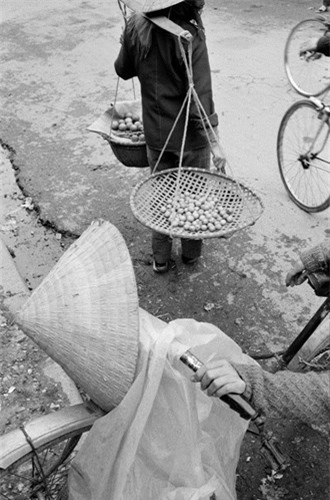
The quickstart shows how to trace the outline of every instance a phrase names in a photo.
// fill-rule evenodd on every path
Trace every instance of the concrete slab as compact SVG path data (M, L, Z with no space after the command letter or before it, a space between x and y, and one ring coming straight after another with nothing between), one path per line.
M8 248L0 236L0 294L2 297L2 308L5 310L4 317L14 317L15 313L21 308L30 295L29 288L19 272ZM0 164L3 168L4 163L9 162L10 170L6 169L6 176L1 168L0 197L0 226L3 232L12 218L10 216L17 208L17 203L8 209L8 203L3 202L18 189L14 178L14 174L10 175L11 166L4 150L0 147ZM71 404L77 404L83 402L80 394L72 380L66 374L62 368L49 357L43 369L46 376L51 378L60 383L63 391Z

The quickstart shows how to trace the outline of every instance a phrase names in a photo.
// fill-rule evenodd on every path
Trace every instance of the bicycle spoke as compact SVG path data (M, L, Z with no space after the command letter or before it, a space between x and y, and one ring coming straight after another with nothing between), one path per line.
M66 498L67 469L74 455L72 452L80 436L57 444L47 446L45 450L38 453L38 466L36 466L36 458L31 454L30 458L21 464L18 464L10 468L7 472L0 476L0 499L3 498L7 500L24 500L31 499L36 500L40 498L47 500L56 500L60 498L58 494L62 492L62 498ZM42 468L42 476L39 471L40 465Z
M330 65L327 57L316 53L310 53L301 54L301 50L304 44L309 40L319 38L327 32L327 27L321 20L313 19L309 19L301 22L293 28L288 38L285 49L285 67L289 81L298 92L305 96L318 95L324 92L330 85Z
M330 145L328 124L323 121L323 116L310 101L300 101L290 107L282 121L278 138L278 157L281 176L285 186L293 200L303 209L311 211L317 211L325 208L329 202L330 162Z

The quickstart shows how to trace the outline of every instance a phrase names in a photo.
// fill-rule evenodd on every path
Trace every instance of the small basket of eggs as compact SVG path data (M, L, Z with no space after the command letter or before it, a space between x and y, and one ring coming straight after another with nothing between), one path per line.
M90 126L89 125L88 130L99 134L109 143L113 152L116 157L124 166L141 168L148 167L147 153L142 118L142 114L141 101L135 100L133 101L125 101L117 102L113 105Z

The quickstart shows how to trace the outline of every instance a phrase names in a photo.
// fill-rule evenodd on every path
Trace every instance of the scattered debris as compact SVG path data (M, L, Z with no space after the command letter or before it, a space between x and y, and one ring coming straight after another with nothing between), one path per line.
M31 211L34 210L34 205L33 201L31 197L27 197L22 205L22 207L26 209Z

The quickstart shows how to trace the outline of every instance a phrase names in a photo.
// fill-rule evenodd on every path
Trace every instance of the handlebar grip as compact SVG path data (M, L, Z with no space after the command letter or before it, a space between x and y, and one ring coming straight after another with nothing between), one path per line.
M258 414L254 408L250 404L243 396L234 394L228 394L219 398L220 399L230 406L229 407L238 413L243 419L248 420L253 420L257 418ZM181 355L180 360L193 371L196 372L203 366L203 363L194 355L188 350L183 354Z

